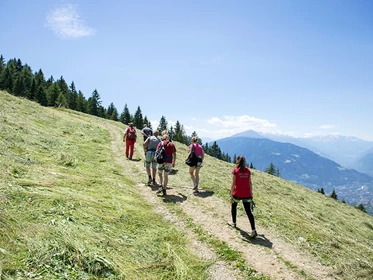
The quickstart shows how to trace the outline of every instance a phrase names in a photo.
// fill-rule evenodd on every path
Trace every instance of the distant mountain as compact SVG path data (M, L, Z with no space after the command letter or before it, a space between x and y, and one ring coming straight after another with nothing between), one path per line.
M360 172L366 173L367 174L371 176L373 176L373 148L372 148L355 162L353 166L354 166L354 168Z
M296 138L288 135L268 133L261 133L250 130L231 136L236 137L241 136L253 138L266 138L271 140L285 143L289 143L309 149L319 155L330 159L346 167L352 168L355 166L355 162L369 149L373 148L373 141L368 141L352 136L332 135L301 138ZM251 137L250 135L255 133L256 137Z
M217 143L223 152L227 153L231 156L242 154L246 157L248 164L252 163L256 169L263 171L272 163L279 168L280 173L280 177L297 183L314 190L323 188L327 194L331 193L334 188L339 199L344 199L348 203L354 205L361 203L368 204L368 200L373 203L373 177L355 170L345 168L333 161L320 156L308 149L289 143L283 143L263 138L251 138L239 136L233 136L231 137L217 140Z

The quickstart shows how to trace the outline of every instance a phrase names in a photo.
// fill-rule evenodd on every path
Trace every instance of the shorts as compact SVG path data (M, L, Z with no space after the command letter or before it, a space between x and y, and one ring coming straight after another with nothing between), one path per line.
M154 157L155 155L155 151L147 151L145 157L145 167L148 168L149 168L151 165L154 170L157 166L157 165L156 161Z
M199 169L202 168L202 158L200 157L198 157L197 165L195 166L190 166L191 168L195 168Z
M166 163L158 164L158 172L160 173L164 171L164 173L169 174L171 172L172 168L172 163L164 162Z

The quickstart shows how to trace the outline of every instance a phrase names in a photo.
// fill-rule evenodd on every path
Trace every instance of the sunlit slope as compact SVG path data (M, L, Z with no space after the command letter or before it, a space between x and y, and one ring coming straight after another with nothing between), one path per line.
M35 103L0 92L0 210L0 258L3 274L38 273L42 275L56 271L61 274L73 271L78 275L120 275L125 273L145 278L178 278L178 273L190 273L200 280L206 271L206 266L185 249L185 240L168 224L152 212L133 187L134 182L143 181L145 174L134 174L134 178L124 177L115 163L115 157L110 146L111 140L104 126L113 122L68 110L42 107ZM257 205L255 212L259 232L264 227L294 244L301 250L308 252L324 265L335 267L343 279L368 279L373 273L373 218L361 211L303 187L253 169L254 198ZM213 191L215 196L228 201L232 165L207 156L203 169L203 189ZM178 152L178 175L185 179L185 184L191 184L181 160L187 156L187 146L175 142ZM173 253L180 257L181 263L187 263L185 270L180 270L172 263ZM164 265L149 269L162 258L166 260ZM116 123L119 135L125 128L124 124ZM165 235L154 243L154 237L160 232ZM168 251L169 245L176 250ZM138 240L133 236L142 236Z
M162 219L160 215L153 212L152 207L146 203L138 192L132 179L123 176L111 148L111 140L107 131L98 124L109 124L104 120L70 111L42 107L35 103L0 92L0 279L178 279L207 279L209 264L189 251L184 235L176 228Z

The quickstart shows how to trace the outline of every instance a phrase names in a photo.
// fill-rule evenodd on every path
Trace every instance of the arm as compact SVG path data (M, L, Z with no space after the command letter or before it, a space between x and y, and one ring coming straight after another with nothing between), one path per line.
M124 132L123 138L123 142L126 142L127 128Z
M149 136L144 143L143 146L144 150L144 154L146 154L148 144L149 140Z
M252 183L251 176L250 178L250 187L252 195L252 200L253 198L253 194Z
M235 174L232 174L232 180L230 193L230 197L231 203L235 202L233 200L233 195L234 187L236 183L236 178Z

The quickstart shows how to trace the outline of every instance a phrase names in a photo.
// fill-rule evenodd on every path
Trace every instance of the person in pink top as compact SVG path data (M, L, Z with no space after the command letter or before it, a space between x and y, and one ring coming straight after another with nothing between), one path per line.
M254 217L252 213L253 206L254 206L253 202L251 173L249 168L246 165L246 160L244 156L241 155L236 158L236 167L232 171L231 196L230 194L231 204L231 208L232 222L228 222L229 225L236 228L237 205L240 200L242 200L244 207L245 211L250 222L251 227L252 231L250 236L254 239L257 235Z
M191 153L193 149L198 159L196 166L190 166L189 169L189 173L191 177L193 184L193 193L198 193L199 178L199 174L200 170L202 167L202 163L204 159L204 151L202 146L201 145L197 143L197 137L192 137L191 142L192 142L190 146L189 147L189 153Z

